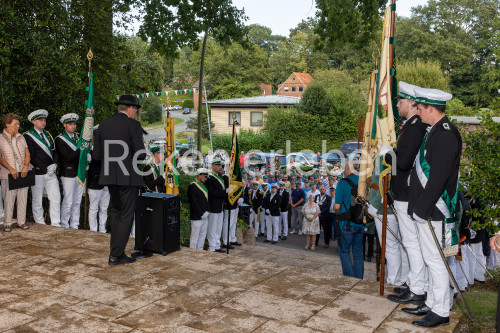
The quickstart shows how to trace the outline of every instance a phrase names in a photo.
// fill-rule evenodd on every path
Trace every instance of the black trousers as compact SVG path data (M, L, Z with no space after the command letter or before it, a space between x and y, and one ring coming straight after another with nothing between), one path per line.
M363 236L363 250L364 258L369 257L371 258L373 256L374 252L374 241L375 235L370 235L365 233ZM366 242L368 242L368 246L366 246Z
M323 218L320 218L320 224L324 232L324 243L328 245L331 237L331 225L330 218L331 217L327 216ZM320 234L319 233L316 237L316 244L314 245L318 245L320 236Z
M107 185L110 193L111 208L110 221L111 236L110 241L110 256L118 257L124 254L125 248L129 239L131 230L133 223L136 206L139 190L138 186Z

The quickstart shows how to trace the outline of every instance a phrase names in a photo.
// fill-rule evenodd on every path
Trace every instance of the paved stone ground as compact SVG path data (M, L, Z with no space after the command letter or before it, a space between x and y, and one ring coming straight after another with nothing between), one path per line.
M244 246L232 251L230 255L193 250L186 248L166 256L156 255L129 265L111 267L107 265L109 246L109 234L101 234L83 230L71 230L33 224L29 231L16 229L0 238L0 332L232 332L452 332L460 317L454 312L451 317L451 325L434 330L421 330L411 325L412 317L403 313L398 305L378 296L378 283L340 276L337 269L331 269L333 258L274 247L270 249L266 246ZM128 243L127 254L132 251L133 241Z

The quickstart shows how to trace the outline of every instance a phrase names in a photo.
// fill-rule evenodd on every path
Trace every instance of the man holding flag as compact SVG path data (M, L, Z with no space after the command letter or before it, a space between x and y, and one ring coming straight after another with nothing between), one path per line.
M445 114L446 102L452 98L451 94L439 90L420 88L414 88L417 104L417 110L422 122L431 126L424 138L416 158L410 177L408 212L409 216L417 222L416 227L423 259L428 269L429 275L429 287L426 303L416 309L419 315L426 315L412 323L417 326L432 327L449 323L450 299L450 279L445 262L442 260L439 247L443 247L445 255L455 255L458 251L458 238L454 221L454 213L458 195L458 177L462 145L462 139L459 132ZM435 235L442 244L437 244L433 241Z
M70 113L62 116L60 120L64 127L64 131L55 139L55 143L57 155L57 162L59 166L61 179L63 190L63 198L61 208L61 226L67 228L78 229L80 218L80 207L84 188L83 184L79 183L77 176L80 156L80 149L78 149L78 143L79 137L76 131L76 122L80 117L74 113ZM87 160L87 155L83 157Z
M223 231L223 242L228 249L235 248L231 245L241 246L242 244L238 242L235 235L238 213L238 207L243 201L242 195L243 193L243 185L240 161L240 155L236 132L235 129L235 124L236 120L233 117L233 128L232 147L230 163L230 170L229 175L224 176L224 179L228 194L225 205Z

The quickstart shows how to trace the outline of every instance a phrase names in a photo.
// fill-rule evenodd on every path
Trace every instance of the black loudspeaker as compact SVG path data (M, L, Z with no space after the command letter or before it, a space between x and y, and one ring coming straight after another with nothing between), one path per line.
M243 203L242 203L239 208L238 218L243 220L247 225L249 225L250 213L250 205Z
M180 196L161 193L141 193L139 197L136 210L135 221L135 250L141 250L148 251L165 255L172 252L180 250Z

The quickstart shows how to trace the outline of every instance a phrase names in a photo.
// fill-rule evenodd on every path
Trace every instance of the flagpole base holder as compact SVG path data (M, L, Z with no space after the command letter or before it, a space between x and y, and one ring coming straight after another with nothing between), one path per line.
M132 253L131 256L132 257L137 259L148 258L154 255L152 254L154 253L147 251L139 251Z

